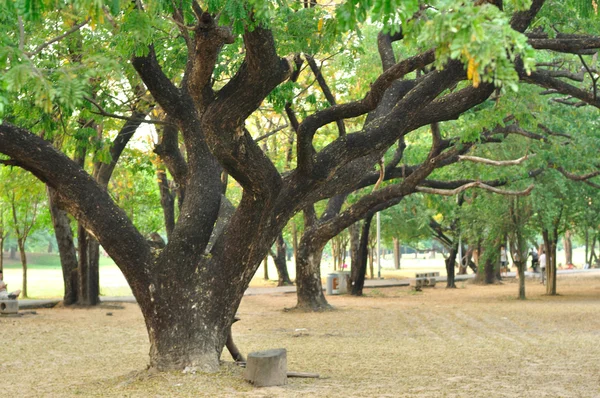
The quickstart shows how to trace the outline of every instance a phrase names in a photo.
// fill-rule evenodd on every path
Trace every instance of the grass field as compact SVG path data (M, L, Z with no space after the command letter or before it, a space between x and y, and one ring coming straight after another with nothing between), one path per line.
M64 287L58 254L36 253L28 253L28 280L29 298L50 298L62 296ZM437 271L442 275L446 275L445 267L442 255L438 254L434 259L422 254L417 258L413 255L406 255L401 259L401 270L395 270L391 256L382 259L382 278L412 278L416 272L428 272ZM100 264L100 272L101 296L131 296L131 291L122 273L111 259L107 257L101 257ZM10 290L21 289L22 279L22 272L20 260L10 260L5 253L4 262L4 279L9 285ZM268 272L270 280L265 282L263 265L260 266L250 285L255 286L276 286L277 271L273 262L269 258ZM332 264L325 258L320 272L323 278L333 270ZM583 248L574 250L574 260L576 265L583 263L584 253ZM288 269L292 280L296 277L293 258L288 264ZM562 259L565 255L560 251L557 258ZM377 277L377 268L375 264L374 271Z
M20 318L0 318L2 395L9 397L361 397L600 397L600 371L599 318L600 277L559 276L557 297L545 296L543 286L536 280L527 280L527 301L516 300L517 284L513 280L499 285L479 286L461 282L459 289L434 288L415 293L408 288L366 289L367 297L332 296L327 299L338 309L332 312L310 313L284 312L283 308L295 305L295 295L245 296L239 310L241 320L232 327L236 343L243 352L283 347L287 349L288 370L320 373L322 379L290 379L287 386L256 389L243 380L242 369L233 365L229 356L223 355L224 364L218 374L183 374L179 372L152 374L145 372L149 348L146 330L139 308L135 304L107 305L92 309L61 308L37 310L37 314L27 314Z

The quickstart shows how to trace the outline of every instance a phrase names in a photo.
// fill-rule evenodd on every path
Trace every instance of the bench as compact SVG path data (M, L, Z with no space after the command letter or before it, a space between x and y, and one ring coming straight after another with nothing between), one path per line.
M435 287L435 285L439 276L439 272L431 272L427 273L415 273L415 283L414 290L420 291L424 287Z
M17 314L19 309L18 300L14 299L0 299L0 315L6 315Z

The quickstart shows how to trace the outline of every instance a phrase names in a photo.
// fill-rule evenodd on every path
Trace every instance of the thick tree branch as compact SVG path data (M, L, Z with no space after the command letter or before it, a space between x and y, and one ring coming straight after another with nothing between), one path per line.
M218 94L216 99L208 108L202 119L202 127L212 152L218 159L228 173L239 182L242 187L253 192L255 196L260 193L267 195L274 195L281 183L281 177L271 161L266 156L244 127L246 118L258 108L266 96L279 84L289 77L292 71L288 60L279 58L275 50L275 44L271 31L261 28L257 28L244 34L246 53L245 60L236 74Z
M132 59L132 64L151 93L153 97L167 113L173 116L177 115L182 106L181 92L164 73L157 60L153 44L148 48L148 54L144 56L134 56Z
M577 98L586 103L595 107L600 108L600 99L596 98L593 93L583 90L563 81L553 77L547 72L539 70L532 72L528 75L524 70L521 63L517 63L517 71L521 80L533 84L549 89L555 90L559 93Z
M417 69L429 64L434 61L434 51L431 50L398 63L384 72L371 86L371 90L367 94L362 100L356 101L350 103L337 105L315 113L306 118L300 125L298 135L298 145L297 149L298 157L298 168L303 172L308 173L312 170L314 151L312 141L317 129L336 120L359 116L375 109L381 100L388 87L396 80Z
M213 99L214 94L212 88L212 76L220 51L224 45L233 43L235 39L229 27L220 27L209 13L205 12L199 16L195 31L194 42L190 49L188 56L188 62L184 79L188 91L199 110L203 110Z

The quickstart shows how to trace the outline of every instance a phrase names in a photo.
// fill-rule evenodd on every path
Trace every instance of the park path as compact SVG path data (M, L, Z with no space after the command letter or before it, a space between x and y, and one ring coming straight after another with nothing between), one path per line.
M415 285L415 278L408 278L406 279L369 279L365 280L365 288L381 288ZM273 295L292 294L296 292L296 286L283 286L281 287L249 287L245 292L244 296L263 295ZM19 300L19 308L22 309L52 308L62 300L59 297L54 299L27 299ZM121 302L132 303L137 302L133 296L102 296L100 302L109 303ZM583 274L600 275L600 269L574 269L572 270L558 270L556 274L560 275ZM456 275L455 280L460 281L474 278L474 274ZM511 272L502 275L511 278L516 277L516 272ZM529 277L539 277L540 274L526 272L525 275ZM438 283L446 282L446 276L439 276L437 279Z

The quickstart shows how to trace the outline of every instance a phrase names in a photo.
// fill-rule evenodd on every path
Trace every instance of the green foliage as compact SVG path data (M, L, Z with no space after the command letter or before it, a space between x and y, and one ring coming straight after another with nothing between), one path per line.
M510 27L510 17L493 5L487 4L476 6L471 2L451 0L440 1L440 9L427 12L429 17L424 23L416 23L415 28L419 31L418 40L436 48L436 67L441 69L450 59L459 60L467 66L467 78L472 81L473 86L477 87L481 82L493 83L499 87L507 84L512 90L517 91L518 77L513 65L517 56L521 57L526 71L530 71L534 67L533 50L527 43L527 38Z

